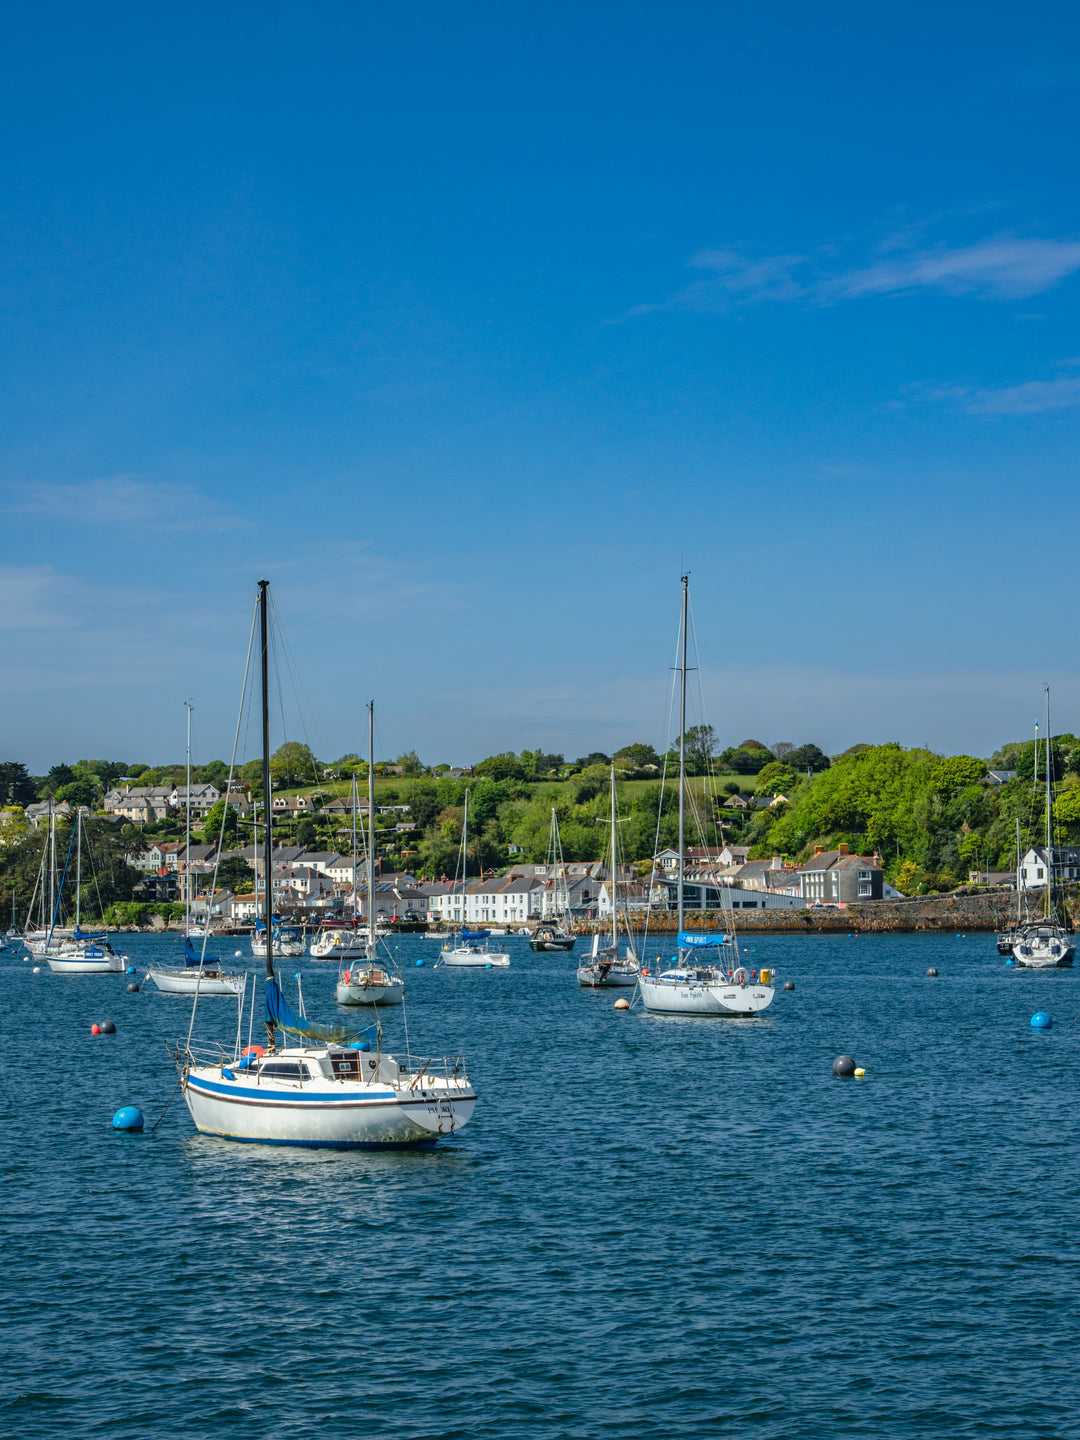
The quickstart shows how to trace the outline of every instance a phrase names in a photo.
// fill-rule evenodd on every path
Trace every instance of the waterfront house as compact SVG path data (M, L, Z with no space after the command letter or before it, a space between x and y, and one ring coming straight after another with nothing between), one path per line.
M524 876L494 877L469 880L463 889L459 882L449 887L446 893L429 897L429 915L452 924L477 926L486 924L519 925L530 919L541 917L545 884L540 880Z
M846 904L864 900L875 900L883 898L883 872L877 855L872 857L853 855L846 844L841 844L837 850L831 851L818 850L813 857L798 869L802 896L807 902L822 904Z
M1019 873L1019 888L1023 890L1045 888L1049 871L1048 850L1042 846L1030 848L1022 858ZM1055 845L1054 850L1054 883L1073 882L1080 879L1080 846Z

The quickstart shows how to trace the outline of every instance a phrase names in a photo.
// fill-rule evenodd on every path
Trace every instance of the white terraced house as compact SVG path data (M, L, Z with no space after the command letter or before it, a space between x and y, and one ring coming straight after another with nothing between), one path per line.
M493 925L520 925L533 918L539 918L542 912L544 886L539 880L522 877L494 877L468 881L463 894L460 883L453 885L448 893L429 897L429 916L452 924L474 926Z

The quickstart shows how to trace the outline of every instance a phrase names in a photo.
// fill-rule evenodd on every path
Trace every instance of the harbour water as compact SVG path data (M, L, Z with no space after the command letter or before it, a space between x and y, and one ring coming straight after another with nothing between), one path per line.
M796 982L762 1021L712 1021L616 1014L615 993L578 990L572 954L535 954L513 937L509 971L434 970L438 946L413 936L399 940L413 1054L464 1053L481 1099L472 1124L433 1152L288 1152L197 1137L178 1097L153 1135L118 1136L109 1125L118 1106L135 1103L157 1121L176 1082L163 1042L186 1031L188 1004L152 990L126 994L127 977L57 977L3 953L3 1396L0 1429L5 1436L305 1440L331 1435L383 1440L641 1440L727 1436L750 1440L910 1437L1072 1437L1076 1432L1077 1129L1078 975L1013 973L995 953L992 936L753 937L746 960ZM332 1013L333 966L284 961L285 990L294 1001L299 970L309 1014ZM179 953L174 937L122 937L137 964ZM235 1006L206 1001L201 1033L233 1034ZM868 1069L865 1080L834 1081L830 1062L845 1051ZM1039 1008L1054 1014L1054 1029L1035 1033L1028 1019ZM116 1036L90 1037L92 1021L114 1019ZM388 1046L401 1043L401 1015L386 1018Z

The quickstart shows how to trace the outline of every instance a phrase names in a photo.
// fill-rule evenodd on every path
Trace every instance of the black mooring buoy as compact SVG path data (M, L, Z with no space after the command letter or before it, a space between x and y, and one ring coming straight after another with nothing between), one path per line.
M842 1055L833 1062L832 1072L835 1077L842 1078L846 1078L854 1076L856 1068L855 1062L853 1058L847 1055Z
M783 988L786 991L795 991L795 982L788 980L790 981L785 982Z
M928 977L938 977L938 970L933 967L929 967L926 973Z

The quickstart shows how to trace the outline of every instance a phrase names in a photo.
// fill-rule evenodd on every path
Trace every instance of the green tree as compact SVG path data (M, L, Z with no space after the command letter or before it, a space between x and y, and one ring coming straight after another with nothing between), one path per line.
M702 775L710 772L713 757L716 751L716 739L712 725L700 724L687 728L685 739L685 760L687 772L692 775ZM672 742L672 749L677 754L679 746L679 736ZM764 760L772 758L766 750Z
M66 764L59 764L51 767L47 774L39 784L39 793L42 799L55 795L58 789L63 786L74 782L77 778L72 768Z
M488 777L498 781L510 779L525 779L525 772L517 756L512 752L504 752L497 755L488 757L475 766L474 772L477 776Z
M423 766L419 756L415 750L411 750L399 756L395 763L401 767L403 776L415 776L423 773Z
M798 777L792 768L780 761L773 761L762 768L757 775L753 792L760 796L774 796L782 792L789 797L798 782Z
M942 758L933 767L931 773L931 781L937 791L943 794L951 794L960 789L977 783L984 778L986 771L985 762L964 754Z
M0 762L0 807L15 805L24 807L38 799L37 788L25 765L19 762Z
M306 849L314 850L319 842L319 834L315 822L309 817L304 817L298 824L296 834L296 844Z
M83 778L71 781L59 787L56 791L53 798L57 801L92 808L97 805L99 797L98 785L95 781Z
M613 758L616 762L625 761L632 769L641 769L651 766L659 768L662 762L653 746L643 742L634 742L616 751Z
M236 855L223 859L218 867L217 876L218 887L232 890L234 894L253 893L255 882L255 872L242 856Z
M309 746L296 741L286 741L271 756L270 767L273 784L277 787L289 787L309 785L317 782L319 777L319 766Z
M805 744L791 750L784 758L786 763L794 769L800 772L811 771L816 773L828 769L831 763L830 758L815 744Z
M238 817L236 809L223 797L211 807L205 818L203 829L206 844L219 844L225 849L238 843L239 831Z

